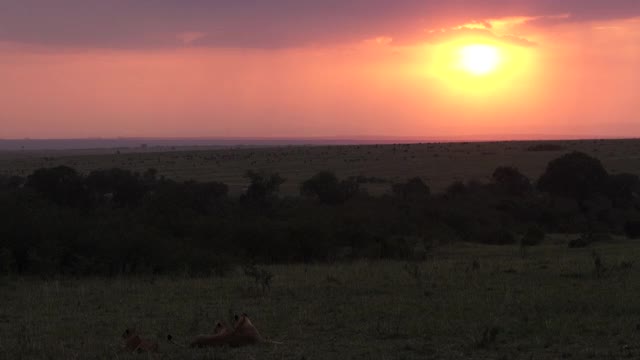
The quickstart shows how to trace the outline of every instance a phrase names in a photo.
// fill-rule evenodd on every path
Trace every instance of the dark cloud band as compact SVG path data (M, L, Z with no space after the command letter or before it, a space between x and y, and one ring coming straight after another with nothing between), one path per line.
M194 46L274 48L361 40L381 35L393 37L396 42L419 41L425 29L448 27L473 20L511 16L541 16L559 14L571 14L564 21L581 21L615 19L640 16L640 0L487 0L482 2L474 0L264 0L126 0L5 0L0 5L0 41L61 46L132 48L172 47L188 45Z

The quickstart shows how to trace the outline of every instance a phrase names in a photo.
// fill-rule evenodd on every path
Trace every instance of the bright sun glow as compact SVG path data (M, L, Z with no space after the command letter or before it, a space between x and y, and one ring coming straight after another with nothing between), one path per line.
M488 74L496 70L501 60L499 51L496 47L488 45L467 45L460 49L459 56L460 54L459 65L463 70L477 76L480 76Z
M499 101L503 101L507 98L515 98L517 92L527 90L531 94L530 88L537 83L539 77L537 48L482 38L464 37L434 45L428 44L421 48L416 63L417 71L424 72L427 77L441 85L439 93L446 99L458 99L458 96L464 96L468 101L471 97L479 99L485 105L488 98L493 97ZM527 84L522 86L514 87L514 83Z

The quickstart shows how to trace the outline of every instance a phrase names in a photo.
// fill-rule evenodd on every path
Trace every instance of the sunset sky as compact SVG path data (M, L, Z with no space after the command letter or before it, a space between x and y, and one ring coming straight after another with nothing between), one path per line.
M345 136L478 137L640 137L640 0L275 0L267 1L217 0L3 0L0 4L0 138L149 137L321 137Z

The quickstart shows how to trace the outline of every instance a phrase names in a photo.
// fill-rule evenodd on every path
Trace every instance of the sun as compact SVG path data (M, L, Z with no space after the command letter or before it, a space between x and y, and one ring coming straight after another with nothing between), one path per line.
M481 76L489 74L496 71L501 61L500 52L497 47L489 45L473 44L475 45L469 45L462 47L459 51L459 67L463 70L475 76Z

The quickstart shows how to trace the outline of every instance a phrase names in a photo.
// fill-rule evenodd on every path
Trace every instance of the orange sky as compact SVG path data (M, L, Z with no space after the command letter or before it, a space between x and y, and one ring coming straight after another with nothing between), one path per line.
M572 14L514 13L508 16L469 19L453 17L434 26L394 27L384 24L368 33L331 34L320 40L265 46L234 44L197 44L208 32L186 31L175 34L178 45L134 43L127 46L87 42L35 41L0 32L0 138L49 138L139 136L162 137L219 136L262 137L383 136L435 137L496 135L503 137L522 135L588 137L640 137L640 12L635 16L587 17L570 21ZM487 42L500 50L503 58L495 73L479 77L450 70L460 46Z

